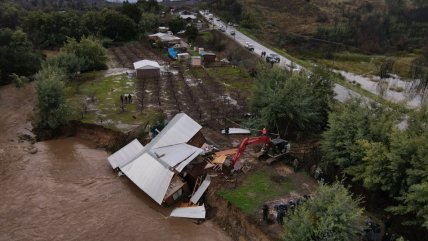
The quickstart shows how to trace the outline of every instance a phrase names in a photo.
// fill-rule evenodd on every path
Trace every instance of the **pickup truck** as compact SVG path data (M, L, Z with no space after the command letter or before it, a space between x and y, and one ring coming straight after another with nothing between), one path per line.
M247 42L246 42L244 46L246 46L244 47L250 51L254 51L254 46L251 44Z

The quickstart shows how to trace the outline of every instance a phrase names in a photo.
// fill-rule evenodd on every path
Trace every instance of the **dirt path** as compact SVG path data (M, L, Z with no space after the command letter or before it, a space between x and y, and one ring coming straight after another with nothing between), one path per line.
M172 209L160 207L125 177L119 177L113 173L106 159L108 155L104 150L95 149L94 143L77 138L68 138L33 144L38 151L34 154L27 153L26 149L32 146L30 142L18 143L17 134L22 131L29 125L27 113L31 113L35 102L33 89L30 85L22 89L16 89L12 86L2 86L0 90L0 110L3 116L0 120L0 181L2 189L0 197L0 240L193 240L231 240L226 233L209 221L197 225L188 219L166 218Z

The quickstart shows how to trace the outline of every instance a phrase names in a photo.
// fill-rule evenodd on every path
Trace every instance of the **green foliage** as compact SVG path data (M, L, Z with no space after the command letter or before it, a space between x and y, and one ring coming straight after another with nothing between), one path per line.
M338 166L353 177L353 181L361 181L364 187L373 191L381 191L398 200L399 204L387 209L398 214L409 214L413 217L408 223L421 225L426 227L428 208L428 200L423 197L428 179L428 112L425 107L411 113L405 118L407 126L398 129L396 114L384 108L380 108L375 105L369 105L357 100L353 100L329 115L329 129L323 135L322 150L324 154L323 159L325 165L332 164Z
M137 24L139 23L141 16L142 12L140 8L135 4L132 4L126 1L124 1L122 5L121 12L123 14L127 16L131 19Z
M67 104L64 92L64 82L66 78L64 72L60 69L54 66L45 65L36 75L37 103L37 124L39 128L44 128L55 129L67 122L71 112Z
M103 26L104 19L101 13L97 11L88 11L87 13L86 11L82 18L82 24L86 35L91 35L99 37L102 36Z
M25 83L29 82L29 79L27 77L23 76L19 76L14 73L11 75L12 81L15 85L16 88L21 88Z
M291 214L290 219L286 222L284 228L285 232L283 240L307 241L316 240L334 241L351 240L357 240L359 236L363 231L364 226L362 217L363 209L359 207L360 199L353 199L348 190L341 183L335 183L331 186L321 185L315 197L311 200L309 200L302 206L297 209Z
M21 76L29 76L37 72L40 67L40 56L34 53L32 45L27 36L23 31L18 29L14 31L10 29L5 28L0 30L0 85L10 83L11 79L11 74L15 74Z
M73 38L68 39L66 45L60 50L65 53L73 54L79 58L79 62L70 55L66 56L61 56L62 60L67 61L67 72L69 73L77 70L77 64L81 63L80 68L82 72L88 71L105 69L107 68L106 63L107 60L106 51L100 42L100 41L93 37L84 37L78 42Z
M194 25L192 24L186 27L186 31L185 33L189 41L189 42L193 42L198 36L199 33L197 27Z
M180 31L185 29L186 27L186 23L183 19L176 17L178 18L173 18L167 21L167 26L168 26L170 31L171 31L175 34Z
M131 18L116 11L112 10L104 10L102 14L103 18L103 35L112 39L116 41L126 41L131 40L135 38L137 34L137 26L135 22Z
M251 110L257 115L252 123L257 123L258 127L267 127L275 130L276 126L281 134L311 134L316 133L322 130L326 124L328 111L330 104L333 100L333 85L330 79L329 73L324 70L317 69L309 75L306 73L293 74L284 69L263 67L258 72L250 103Z
M244 11L241 17L240 24L242 27L250 29L256 29L258 28L258 24L257 15L254 11L248 9Z
M0 28L10 28L14 29L18 25L20 18L20 17L23 13L23 11L20 6L12 2L8 1L3 1L1 2L0 3Z
M143 13L139 22L139 31L142 33L147 33L154 32L157 28L159 26L160 20L158 15L151 13Z
M48 59L47 58L46 64L50 65L54 65L64 70L66 74L68 79L72 79L76 74L80 72L85 63L84 59L82 58L77 57L77 55L73 53L61 52L58 56L52 57Z

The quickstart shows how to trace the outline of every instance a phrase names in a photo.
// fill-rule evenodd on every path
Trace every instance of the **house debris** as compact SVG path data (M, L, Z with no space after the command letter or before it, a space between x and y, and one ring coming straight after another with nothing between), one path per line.
M247 129L239 128L227 128L228 130L228 135L250 135L251 133L251 131ZM225 134L225 129L221 130L221 133L224 134Z
M154 200L159 204L165 204L170 205L179 199L190 194L190 190L195 188L189 187L189 183L196 183L197 178L204 174L200 167L205 166L206 162L197 158L204 151L201 148L205 141L204 137L200 131L202 127L196 122L184 113L178 113L152 141L144 147L138 140L134 140L118 151L107 158L113 169L116 169L124 174L141 189ZM194 196L194 200L199 199L209 184L209 177L198 190Z
M197 206L187 207L177 208L172 211L170 215L172 217L180 217L189 218L204 219L206 215L206 211L204 206L203 205L201 206Z

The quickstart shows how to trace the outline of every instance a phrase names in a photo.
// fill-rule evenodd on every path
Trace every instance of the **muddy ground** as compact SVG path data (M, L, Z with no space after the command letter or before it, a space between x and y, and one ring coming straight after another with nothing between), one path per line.
M2 188L0 199L0 240L232 240L228 235L210 220L198 225L189 220L172 218L167 217L172 208L161 208L126 178L115 176L106 160L108 153L95 147L94 143L75 137L36 143L32 145L30 140L19 143L18 133L31 134L26 128L31 128L30 122L35 100L33 86L29 85L20 90L10 85L0 87L0 111L2 115L0 120L0 181Z

